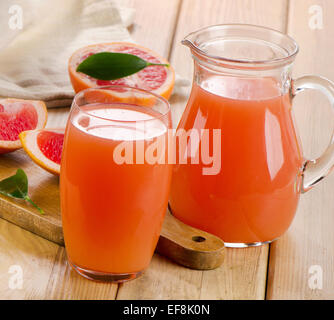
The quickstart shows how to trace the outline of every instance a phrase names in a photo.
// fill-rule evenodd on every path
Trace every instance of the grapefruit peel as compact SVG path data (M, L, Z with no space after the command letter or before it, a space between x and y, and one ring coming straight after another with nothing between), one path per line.
M52 158L52 151L57 152L55 153L61 154L61 150L58 149L52 150L52 146L46 147L49 149L48 151L51 156L51 158L46 155L46 153L41 150L41 146L38 145L38 135L42 133L53 133L56 137L59 136L59 139L63 139L65 128L58 128L52 129L46 128L48 129L35 130L31 130L22 132L19 136L23 147L26 152L33 161L38 165L47 171L55 175L60 175L60 161L55 162ZM56 143L56 148L62 147L62 140L58 140L61 142Z

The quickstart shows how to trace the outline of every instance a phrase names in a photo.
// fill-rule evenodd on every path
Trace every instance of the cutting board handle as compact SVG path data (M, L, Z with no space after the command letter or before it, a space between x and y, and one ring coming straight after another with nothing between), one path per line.
M177 263L192 269L205 270L215 269L221 265L223 261L225 248L224 243L220 238L208 233L194 228L183 223L177 219L167 210L166 215L157 247L156 251Z

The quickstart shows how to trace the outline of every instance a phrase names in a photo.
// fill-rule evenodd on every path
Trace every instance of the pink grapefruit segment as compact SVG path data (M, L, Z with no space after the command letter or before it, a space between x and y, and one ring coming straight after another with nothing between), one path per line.
M47 120L47 110L43 101L36 101L16 99L8 99L0 99L0 154L11 152L22 147L21 143L19 139L19 134L23 131L44 128Z
M98 80L76 71L77 66L84 60L91 55L100 52L116 52L133 54L147 61L154 63L169 64L167 60L161 57L156 53L151 50L133 43L121 42L116 42L112 43L104 43L87 46L76 51L70 58L68 67L71 83L76 93L84 89L100 86L115 85L125 85L150 91L169 99L174 85L175 77L174 71L172 67L156 66L150 66L130 76L115 80ZM124 98L121 93L121 90L118 90L118 98ZM116 95L115 90L111 94Z
M64 138L64 134L62 133L53 132L45 130L42 130L37 136L37 144L42 153L50 160L60 165L62 149Z
M56 175L60 175L60 167L62 148L63 148L64 134L65 128L61 128L59 129L53 129L31 130L22 132L19 136L22 143L23 147L27 153L33 161L44 169Z

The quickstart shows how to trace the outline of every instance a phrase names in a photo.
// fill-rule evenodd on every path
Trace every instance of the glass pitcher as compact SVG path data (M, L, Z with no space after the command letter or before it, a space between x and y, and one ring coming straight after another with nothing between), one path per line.
M185 223L216 235L223 239L227 247L242 247L262 245L278 238L287 230L293 220L301 193L309 190L330 172L334 164L334 139L320 158L313 160L304 160L301 145L292 119L292 100L296 94L306 89L318 89L334 104L334 84L328 80L317 76L306 76L295 80L291 79L292 66L298 51L298 46L292 38L275 30L251 25L214 25L189 34L182 43L190 48L194 62L194 74L192 91L185 110L179 124L177 133L183 131L187 136L185 156L187 161L178 161L174 167L170 205L172 213ZM194 130L199 132L197 142L193 138ZM177 154L181 154L180 143L176 143Z

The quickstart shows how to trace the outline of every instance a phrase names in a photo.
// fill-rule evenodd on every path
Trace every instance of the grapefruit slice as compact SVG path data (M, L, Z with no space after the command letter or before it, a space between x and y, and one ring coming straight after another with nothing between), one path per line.
M44 128L47 120L47 110L44 102L38 101L15 99L7 98L9 99L0 99L0 154L11 152L16 150L22 147L19 137L19 135L22 131L36 129Z
M76 51L71 57L69 61L68 69L72 85L76 93L84 89L100 86L115 85L125 85L136 88L147 90L162 96L167 99L169 99L173 89L175 78L174 70L171 66L167 67L161 66L149 66L135 74L116 80L101 80L95 79L85 74L76 71L78 65L90 55L101 52L116 52L132 54L152 63L156 63L169 64L169 62L151 50L133 43L121 42L114 42L112 43L104 43L87 46ZM112 91L111 95L122 98L122 90Z
M46 170L53 174L58 175L60 174L60 166L61 156L64 138L64 134L65 128L59 129L53 129L31 130L22 132L19 136L22 143L24 149L34 162Z

